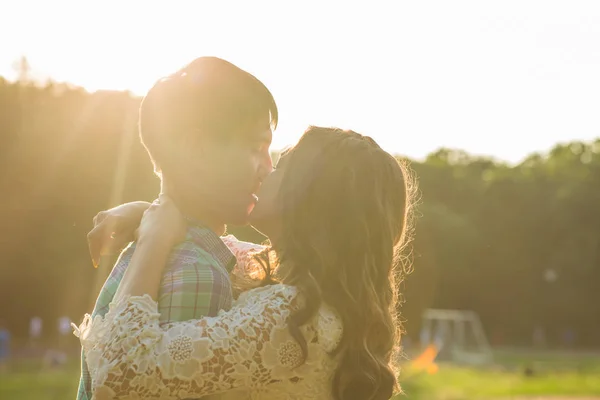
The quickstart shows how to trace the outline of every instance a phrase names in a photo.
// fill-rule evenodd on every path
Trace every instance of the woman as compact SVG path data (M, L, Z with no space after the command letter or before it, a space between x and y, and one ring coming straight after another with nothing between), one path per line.
M252 399L389 399L397 383L391 359L398 340L396 313L398 263L400 251L406 242L411 189L408 172L370 138L351 131L310 127L294 148L282 156L275 171L264 181L251 220L251 224L270 238L271 248L254 257L263 267L262 286L242 293L231 310L222 312L216 317L159 326L156 299L161 273L171 249L185 234L185 220L171 201L164 196L146 212L140 224L136 250L110 310L105 317L87 318L78 330L93 381L96 398L195 398L237 390L236 399L243 393Z

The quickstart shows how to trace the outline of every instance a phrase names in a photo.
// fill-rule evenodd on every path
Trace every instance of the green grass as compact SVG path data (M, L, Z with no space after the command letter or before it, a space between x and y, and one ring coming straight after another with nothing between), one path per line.
M42 370L39 362L20 362L12 364L10 372L4 374L0 373L0 399L33 400L52 400L75 399L77 390L79 375L79 364L73 363L64 369L60 370Z
M569 372L551 372L532 377L526 377L522 373L511 371L500 371L480 370L442 365L438 373L433 375L422 375L411 379L403 383L404 395L398 396L398 400L404 398L411 400L423 399L434 400L484 399L521 397L530 396L596 396L600 397L600 374Z
M546 396L550 399L555 396L569 397L596 396L600 399L600 357L588 355L542 354L507 352L497 354L496 359L498 366L478 369L445 364L441 364L438 373L431 375L417 374L410 377L402 375L401 380L404 393L393 400L469 400L506 399L542 396ZM13 365L9 373L0 375L0 399L36 400L75 399L79 375L78 360L75 356L69 366L62 370L46 371L41 370L40 364L32 362L20 362ZM535 372L534 377L526 377L523 372L525 366L532 366Z
M417 400L440 400L503 399L546 396L550 398L557 396L574 398L583 396L600 398L600 359L597 355L548 353L528 353L507 352L495 354L496 366L484 368L470 368L441 363L438 373L432 375L420 374L410 376L410 372L406 370L406 379L401 374L401 382L404 393L396 399ZM526 376L524 372L526 367L532 368L534 372L533 376Z

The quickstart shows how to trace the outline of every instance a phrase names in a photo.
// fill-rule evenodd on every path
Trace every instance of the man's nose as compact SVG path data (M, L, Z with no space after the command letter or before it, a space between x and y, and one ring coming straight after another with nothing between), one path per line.
M264 159L261 163L259 167L259 178L261 181L265 179L273 170L273 165L272 160L270 155Z

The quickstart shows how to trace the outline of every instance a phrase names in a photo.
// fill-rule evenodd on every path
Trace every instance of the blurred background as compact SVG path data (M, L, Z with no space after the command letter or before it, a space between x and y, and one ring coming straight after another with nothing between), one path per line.
M316 2L239 1L104 2L11 0L3 2L0 29L0 382L0 399L74 399L79 375L79 346L69 327L91 309L108 270L92 268L85 237L97 212L127 201L154 199L160 186L136 133L139 100L155 80L201 55L221 56L254 74L271 89L280 109L280 125L274 136L273 153L295 142L308 124L338 126L369 134L388 151L411 161L421 191L412 251L413 271L402 284L404 328L401 382L407 399L574 398L600 396L600 16L600 3L593 1L428 1ZM264 238L250 228L229 227L241 239L259 242Z

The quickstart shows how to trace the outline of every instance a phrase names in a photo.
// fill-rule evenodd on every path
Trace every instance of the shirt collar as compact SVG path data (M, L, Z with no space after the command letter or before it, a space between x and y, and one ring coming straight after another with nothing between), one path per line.
M228 272L232 271L237 261L234 255L217 234L197 220L187 218L189 226L188 231L188 235L194 243L213 255L216 259Z

